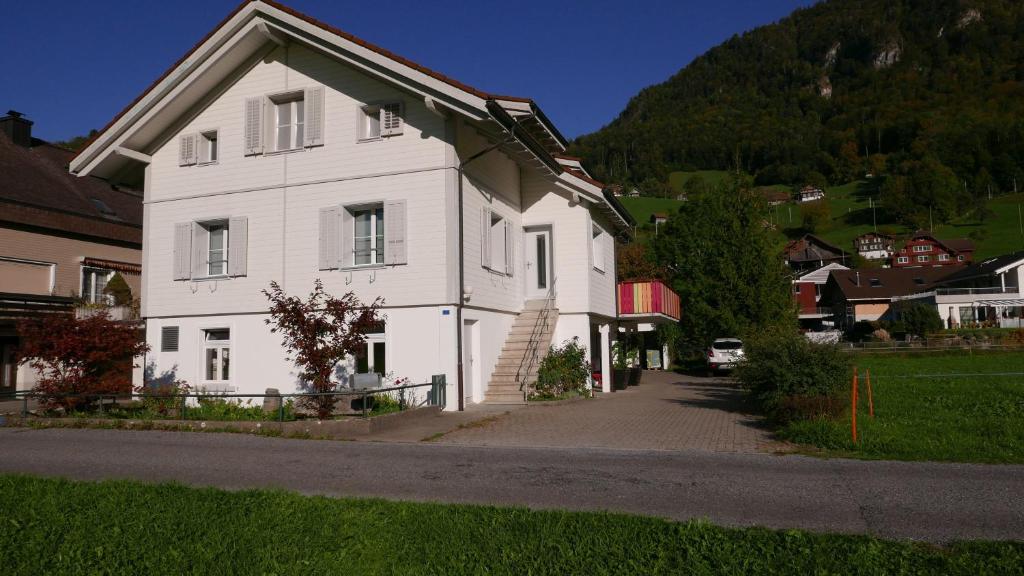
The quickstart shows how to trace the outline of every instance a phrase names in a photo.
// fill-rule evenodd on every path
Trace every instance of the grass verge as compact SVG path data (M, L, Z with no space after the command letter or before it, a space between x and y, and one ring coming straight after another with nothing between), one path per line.
M1024 352L967 355L961 354L917 356L859 356L855 360L861 374L858 419L859 443L853 444L851 437L851 422L849 417L834 421L820 420L790 423L778 430L781 439L809 446L816 454L870 459L919 460L1024 464L1024 375L1005 375L1016 372L1024 373ZM869 417L865 375L868 370L871 375L875 417Z
M885 541L868 537L757 529L726 529L703 522L682 523L625 515L308 497L279 491L227 491L121 481L94 483L0 475L0 562L6 574L457 574L995 574L1019 573L1024 565L1024 544L973 542L938 548L914 543Z

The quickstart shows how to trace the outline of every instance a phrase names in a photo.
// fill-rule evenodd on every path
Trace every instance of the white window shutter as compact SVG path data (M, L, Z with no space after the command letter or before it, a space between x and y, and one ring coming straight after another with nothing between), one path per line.
M179 223L175 225L173 263L173 280L188 280L191 276L191 259L192 223Z
M385 248L384 263L388 265L407 264L407 246L406 235L407 231L406 220L406 200L398 200L384 203L384 220Z
M482 207L481 216L481 265L485 268L491 268L491 210L487 207Z
M307 147L322 146L324 142L325 91L323 85L305 89L304 97L305 115L304 140L303 146Z
M337 207L321 208L319 214L319 243L318 270L328 270L338 268L341 262L340 213L341 209Z
M403 104L399 102L380 105L380 132L381 136L391 136L403 134Z
M262 154L264 145L264 98L260 96L258 97L250 97L245 99L244 125L243 137L244 139L244 155L248 156Z
M506 218L504 222L505 227L504 231L505 241L505 254L506 258L505 271L508 276L512 276L514 268L513 259L513 240L514 236L512 223Z
M193 222L191 226L192 230L191 247L191 277L192 279L208 276L208 251L209 245L208 230L203 226L197 222Z
M354 265L354 220L352 212L343 206L339 208L341 219L341 250L339 260L339 267L342 268Z
M179 166L185 166L197 164L197 134L184 134L179 137Z
M228 257L228 275L234 277L247 276L247 217L233 217L229 219L228 232L228 248L229 252Z

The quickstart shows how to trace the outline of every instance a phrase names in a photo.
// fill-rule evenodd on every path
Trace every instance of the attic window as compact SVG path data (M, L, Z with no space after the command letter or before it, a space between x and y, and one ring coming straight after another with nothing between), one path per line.
M869 281L871 287L878 287L882 285L881 280L877 278L871 278Z
M96 198L95 198L90 198L91 202L94 206L101 214L105 218L116 220L120 220L116 213L107 205L101 200Z

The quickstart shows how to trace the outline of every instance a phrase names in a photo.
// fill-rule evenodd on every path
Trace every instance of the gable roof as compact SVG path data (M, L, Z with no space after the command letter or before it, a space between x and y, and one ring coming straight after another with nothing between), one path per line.
M943 279L939 284L947 284L976 278L992 276L1003 273L1018 266L1024 265L1024 251L1019 251L1012 253L1003 255L987 259L983 261L968 265L961 268L953 274Z
M945 240L940 240L930 232L919 230L912 235L908 242L923 239L928 239L938 244L950 252L956 253L965 252L973 252L975 249L974 241L966 238L960 238Z
M70 163L72 173L109 178L119 174L154 150L179 118L195 107L218 81L227 78L272 42L288 41L298 43L423 99L428 106L442 113L460 114L494 132L503 132L510 135L502 147L515 149L513 154L522 162L541 168L565 185L577 187L580 179L589 185L578 188L614 215L620 226L629 226L630 216L621 206L608 202L602 190L605 186L578 170L569 173L575 178L563 179L567 171L553 156L566 150L567 142L532 99L494 94L465 84L272 0L245 0L99 132Z
M955 272L956 267L941 267L899 268L878 268L835 270L831 271L822 299L833 303L839 295L839 300L854 301L889 300L897 296L904 296L928 290L941 280Z
M844 250L827 242L814 234L806 234L800 238L789 242L784 249L786 260L792 262L806 262L844 258L849 256Z
M831 263L822 267L799 276L793 282L809 282L818 284L822 284L826 283L830 275L833 270L848 270L849 268L839 263Z
M40 228L141 245L142 195L136 192L114 188L104 181L93 177L78 178L67 172L67 164L74 153L33 137L30 148L16 144L0 131L0 174L4 175L0 191L0 221L18 225Z

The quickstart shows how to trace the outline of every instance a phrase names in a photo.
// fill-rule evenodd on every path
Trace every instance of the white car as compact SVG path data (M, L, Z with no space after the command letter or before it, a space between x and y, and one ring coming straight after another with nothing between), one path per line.
M729 370L734 368L737 362L743 359L744 353L741 340L734 338L719 338L713 342L707 353L708 371L715 372Z

